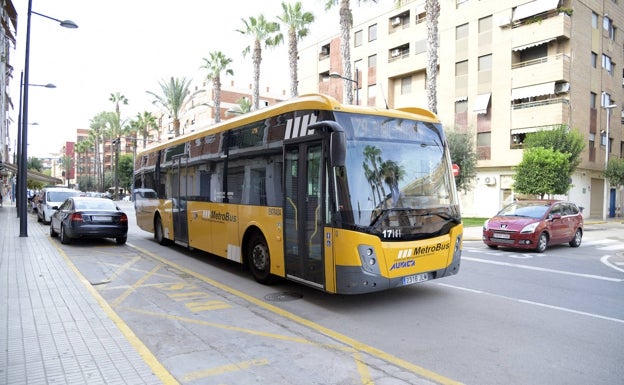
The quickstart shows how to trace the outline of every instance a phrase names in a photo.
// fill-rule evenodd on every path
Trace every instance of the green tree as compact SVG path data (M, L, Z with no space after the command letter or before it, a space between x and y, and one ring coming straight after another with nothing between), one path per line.
M224 72L228 75L235 75L232 69L227 67L232 63L232 59L227 57L220 51L214 51L209 53L209 58L203 58L204 64L199 68L205 68L208 72L206 78L212 82L212 86L214 106L214 111L215 123L219 123L221 119L221 111L220 107L221 101L221 73Z
M174 134L177 138L180 134L180 113L186 104L190 99L190 93L189 89L191 80L184 77L180 78L171 77L168 81L162 80L158 83L161 89L161 93L159 94L149 91L146 92L155 98L153 102L166 110L173 121Z
M127 191L131 191L132 182L133 178L133 169L132 156L128 154L120 155L119 164L119 187L120 187Z
M524 150L522 161L515 167L514 182L514 190L519 193L531 195L539 195L542 199L545 195L566 194L570 188L569 175L561 171L568 167L569 158L569 154L560 152L549 148L536 147Z
M569 167L566 168L569 178L581 161L581 154L585 145L585 141L582 134L575 130L569 130L566 125L561 125L551 130L542 130L527 134L523 144L524 148L527 149L538 147L548 148L563 153L567 153L569 157L568 161Z
M608 163L605 172L604 170L604 175L608 180L610 185L618 189L622 186L624 186L624 159L620 158L611 158ZM620 199L621 201L619 205L620 208L624 208L624 194L620 194Z
M297 62L298 64L298 41L308 35L309 31L308 27L314 20L314 16L312 13L303 11L301 2L297 1L296 3L292 4L281 3L283 14L277 18L287 27L288 45L288 56L290 76L290 89L291 97L296 97L298 93Z
M68 155L63 155L60 166L64 173L64 176L67 182L68 187L69 185L69 180L70 172L72 169L74 165L74 161L72 157Z
M269 22L262 14L257 17L250 17L246 20L242 19L244 25L244 29L237 29L236 31L253 39L252 45L246 47L243 51L243 57L252 52L253 74L253 88L252 93L253 105L253 110L259 110L259 90L260 68L262 57L262 43L267 47L274 47L280 44L283 40L283 35L279 33L280 25L275 22Z
M27 169L32 170L39 172L41 172L43 168L43 164L41 160L41 159L34 157L29 157L27 163Z
M476 175L477 156L474 145L473 137L470 133L455 131L447 131L447 139L450 151L451 158L451 162L458 165L460 169L460 174L455 179L456 186L458 191L467 192L471 190L471 187Z

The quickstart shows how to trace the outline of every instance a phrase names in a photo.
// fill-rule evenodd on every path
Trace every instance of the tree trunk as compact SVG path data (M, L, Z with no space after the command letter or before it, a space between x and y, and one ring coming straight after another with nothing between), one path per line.
M437 114L437 77L438 55L439 40L438 27L438 22L440 11L440 5L438 0L426 0L425 5L427 36L427 56L428 54L426 73L428 109Z

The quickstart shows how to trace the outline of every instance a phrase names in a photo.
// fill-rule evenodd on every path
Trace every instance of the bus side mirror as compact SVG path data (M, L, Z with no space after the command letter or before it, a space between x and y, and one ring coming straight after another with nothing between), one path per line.
M332 167L340 167L345 165L346 147L346 142L345 133L341 131L335 131L331 133L330 142L330 162Z

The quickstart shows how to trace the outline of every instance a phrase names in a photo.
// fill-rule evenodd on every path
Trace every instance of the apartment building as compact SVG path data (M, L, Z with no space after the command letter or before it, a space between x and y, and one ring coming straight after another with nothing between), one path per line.
M10 82L13 77L13 68L10 63L10 59L11 47L14 47L16 42L15 37L17 30L17 13L11 0L1 0L0 17L1 32L0 35L0 91L0 125L0 162L7 163L14 161L9 157L10 149L17 145L14 137L12 140L9 134L9 123L8 113L10 108L13 108L13 103L7 92ZM6 177L4 170L0 170L0 178Z
M601 217L605 208L610 215L621 215L622 190L608 186L603 176L607 154L605 143L609 143L608 159L624 157L623 115L624 95L624 7L621 0L456 0L440 2L437 96L437 112L447 130L461 130L473 134L478 156L478 174L471 192L462 195L462 209L465 216L490 216L516 196L513 190L513 169L522 159L524 138L529 133L563 125L582 134L586 143L581 163L572 177L572 187L566 197L584 207L586 216ZM381 10L377 17L354 21L350 37L353 78L359 104L381 107L427 106L426 92L427 36L424 0L417 0ZM342 73L339 31L337 25L335 35L301 48L299 66L300 92L323 92L341 98L344 79L329 77L330 73Z

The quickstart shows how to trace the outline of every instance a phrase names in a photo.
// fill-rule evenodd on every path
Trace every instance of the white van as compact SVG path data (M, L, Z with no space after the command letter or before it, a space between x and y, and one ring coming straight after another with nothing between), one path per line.
M49 225L52 214L56 211L53 207L59 207L68 197L81 196L82 192L64 187L44 187L41 191L37 205L37 218L38 222L42 222Z

